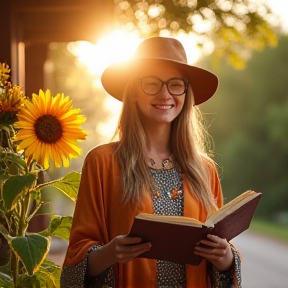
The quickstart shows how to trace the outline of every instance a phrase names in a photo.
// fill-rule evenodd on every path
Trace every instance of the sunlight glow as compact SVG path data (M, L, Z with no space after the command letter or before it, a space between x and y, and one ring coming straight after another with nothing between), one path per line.
M160 16L160 14L164 13L165 9L166 8L162 5L158 4L154 4L149 6L148 14L151 19L156 18Z
M140 41L139 37L137 32L127 33L122 30L117 30L112 33L101 39L95 44L88 42L82 41L69 43L68 48L72 53L78 57L79 61L86 65L89 70L92 74L101 75L104 69L108 66L114 63L123 61L129 59L133 54L133 52Z
M81 41L77 42L72 42L68 44L68 50L78 57L78 61L86 65L91 74L95 76L93 83L94 87L98 89L103 89L101 82L100 77L105 68L111 64L127 60L132 56L138 44L142 41L136 32L128 33L122 30L118 30L101 39L95 44L88 42ZM203 40L206 44L204 46L199 44L199 37L192 33L187 34L182 30L174 37L179 40L183 45L187 54L188 63L192 65L200 58L203 53L211 53L214 48L211 41ZM118 119L122 106L122 102L108 96L105 101L105 108L110 115L108 123L99 122L96 127L97 132L100 133L105 141L109 141L114 134L117 125ZM160 35L162 36L171 37L170 32L163 30Z
M127 60L132 56L135 49L142 39L139 38L139 34L135 30L128 33L124 28L115 31L100 40L95 44L83 41L79 42L73 42L68 44L68 48L73 54L77 56L80 62L87 66L87 68L95 77L93 84L97 89L103 89L100 78L102 73L106 67L114 63ZM214 49L214 43L203 35L201 39L199 34L187 33L183 31L179 31L175 38L179 40L183 45L186 51L189 65L194 65L202 55L206 55L212 53ZM107 111L111 116L108 123L100 122L96 126L97 132L102 134L104 138L110 139L113 135L117 126L118 117L123 103L111 97L106 97L105 104ZM288 17L286 17L288 9L288 1L278 0L251 0L249 9L252 9L253 2L266 2L276 14L276 19L267 19L274 23L281 20L283 31L288 32ZM197 32L202 32L211 30L211 24L198 14L190 16L189 20ZM148 13L151 18L160 16L165 8L159 4L155 4L150 7ZM160 31L160 36L172 37L170 32L164 28L167 24L165 17L157 24L165 29ZM220 5L222 9L230 10L232 6L231 1L225 0L219 0L217 5ZM236 27L240 30L239 23L235 23L230 19L226 19L229 25ZM188 6L193 7L197 5L197 1L193 0L187 0ZM208 17L212 13L208 8L201 11ZM177 27L178 23L174 21L171 25ZM128 1L123 1L122 4L127 6ZM141 17L145 16L143 13L135 16ZM133 25L131 23L125 27Z
M102 140L106 141L110 141L112 137L113 137L117 127L119 117L122 107L122 102L119 101L111 97L107 97L105 100L105 107L110 114L111 115L108 122L99 122L96 127L96 131L102 135L104 139ZM118 139L113 139L116 140Z
M288 1L284 0L250 0L252 4L254 2L266 3L271 9L275 15L276 16L266 17L266 21L267 20L274 25L279 23L279 25L283 33L287 34L288 32L288 19L287 15L288 11Z

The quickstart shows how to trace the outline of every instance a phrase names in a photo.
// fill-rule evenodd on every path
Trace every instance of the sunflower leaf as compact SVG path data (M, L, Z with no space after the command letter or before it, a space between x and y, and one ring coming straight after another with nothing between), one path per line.
M5 173L5 174L0 175L0 190L2 185L9 177L9 175Z
M14 176L10 176L10 178L6 180L3 186L3 193L4 206L8 211L12 210L20 196L27 191L27 189L31 188L31 187L36 180L36 176L34 174L30 173L22 176L18 175Z
M25 236L13 237L11 242L13 251L16 255L22 262L26 269L29 275L33 275L38 269L44 260L49 251L50 243L49 239L38 234L32 233L34 234L28 234Z
M20 169L24 170L26 169L26 162L23 157L23 156L17 153L11 152L2 152L0 155L3 161L10 162L17 164L18 168L22 168Z
M62 238L67 241L69 240L70 231L72 223L72 217L70 216L64 216L64 217L56 215L53 215L49 227L45 230L40 232L41 235L46 237L51 236L56 236Z
M36 274L37 280L39 281L40 287L51 288L55 288L57 287L55 281L56 280L50 272L42 271L37 271Z
M77 197L79 186L80 184L81 174L77 172L70 172L63 178L58 181L51 184L51 185L59 190L72 200L75 201Z
M13 279L8 275L0 272L0 287L1 287L13 288L14 287L13 283Z
M45 259L38 271L34 274L40 282L41 284L40 288L41 287L50 288L60 287L60 285L61 267L57 265L52 261L48 259Z
M33 287L37 288L41 288L40 283L40 282L37 278L35 274L31 276L32 275L23 274L19 277L18 281L19 285L18 287L20 288Z

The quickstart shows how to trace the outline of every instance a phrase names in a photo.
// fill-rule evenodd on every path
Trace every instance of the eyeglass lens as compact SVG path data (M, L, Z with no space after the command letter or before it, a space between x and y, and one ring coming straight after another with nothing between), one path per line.
M145 93L150 95L154 95L158 94L161 90L163 85L165 84L166 85L168 90L171 95L181 95L185 93L187 88L186 82L183 79L179 78L172 78L167 81L166 82L162 81L156 77L145 77L140 80L142 88Z

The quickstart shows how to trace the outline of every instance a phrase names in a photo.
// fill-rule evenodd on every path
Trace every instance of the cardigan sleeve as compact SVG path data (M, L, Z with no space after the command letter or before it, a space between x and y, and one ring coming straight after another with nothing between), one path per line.
M61 288L104 288L102 287L109 288L114 288L114 274L113 267L110 267L98 276L93 278L86 277L86 272L88 261L88 257L91 252L95 250L100 246L96 245L91 247L85 257L79 263L72 267L63 267L61 275Z
M230 244L234 258L234 261L231 268L227 272L223 272L219 271L211 265L208 266L208 270L210 270L209 275L211 282L213 288L219 288L223 287L232 288L241 288L241 256L239 252L231 242ZM221 187L220 181L216 167L212 164L212 169L210 173L211 181L211 186L215 202L218 208L223 207L223 195Z
M105 185L109 173L112 173L111 168L112 154L103 147L95 148L89 152L85 159L82 171L81 178L73 219L70 235L69 244L63 266L61 277L61 287L73 287L77 288L84 287L100 287L105 284L108 288L110 283L113 279L113 267L109 268L96 278L90 278L86 277L86 270L88 262L88 257L89 253L98 247L109 242L109 234L106 222L107 215L105 205L105 193L109 190Z
M95 245L102 245L108 237L105 222L105 214L103 204L102 186L100 173L106 167L101 167L101 163L95 150L88 154L84 162L78 194L71 229L68 249L64 263L64 266L73 266L83 260L89 248Z

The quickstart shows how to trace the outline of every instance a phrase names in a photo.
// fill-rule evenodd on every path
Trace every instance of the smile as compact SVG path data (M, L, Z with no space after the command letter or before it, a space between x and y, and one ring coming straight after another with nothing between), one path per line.
M151 105L154 107L161 110L168 110L173 108L175 106L173 105Z

